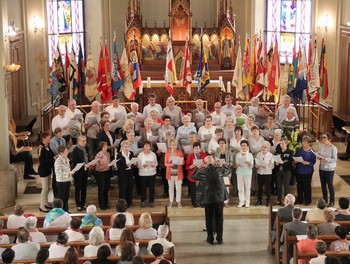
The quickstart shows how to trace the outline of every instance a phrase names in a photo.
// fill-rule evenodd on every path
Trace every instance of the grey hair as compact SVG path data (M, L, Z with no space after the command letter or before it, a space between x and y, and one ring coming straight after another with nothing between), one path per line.
M169 232L169 228L168 225L160 225L158 228L157 232L158 234L158 238L165 238L167 237Z
M289 199L290 204L293 205L294 205L295 201L295 196L291 194L287 194L285 197L288 201Z
M276 129L274 132L274 134L279 134L281 137L283 134L283 130L281 129Z
M129 106L131 107L136 106L134 105L139 106L139 104L135 102L134 102Z
M37 224L37 218L32 216L27 218L25 223L25 227L28 229L36 228Z
M260 101L258 97L254 97L252 98L251 98L250 102L254 102L254 101L258 103L260 103Z
M184 115L182 118L182 120L183 124L186 119L189 121L192 119L187 115Z
M4 224L4 220L0 219L0 230L3 229Z
M296 109L293 107L291 106L287 108L286 112L289 112L293 113L294 116L296 116Z
M134 134L136 133L132 130L128 130L126 133L127 138L130 134L136 135Z
M102 228L97 226L96 226L92 228L92 229L89 233L89 244L91 245L98 246L102 244L105 240L104 239L104 233Z
M95 215L97 211L97 209L95 205L89 205L86 210L87 214L91 215Z

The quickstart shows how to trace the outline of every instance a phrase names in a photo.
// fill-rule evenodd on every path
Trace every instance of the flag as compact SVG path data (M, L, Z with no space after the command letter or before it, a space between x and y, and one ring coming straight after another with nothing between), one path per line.
M205 86L209 84L210 82L210 76L207 59L206 54L203 47L203 37L201 33L200 52L200 56L198 65L197 69L197 73L196 75L198 83L198 88L197 93L199 94L204 90Z
M130 57L131 67L131 78L133 86L132 87L132 91L130 88L127 92L126 97L129 99L127 100L131 100L135 97L137 88L141 86L142 85L142 81L139 67L138 58L135 42L136 41L132 40L131 47ZM124 90L124 94L125 92L127 90Z
M64 73L63 69L61 53L60 52L58 44L57 47L54 58L53 59L51 68L51 72L48 83L48 91L51 95L52 101L55 101L55 106L57 106L60 104L60 100L55 100L60 97L61 93L62 93L66 91L66 85Z
M280 97L282 97L287 94L288 89L289 77L291 64L289 63L287 54L286 53L285 63L283 67L283 70L281 70L280 85Z
M86 75L85 94L86 98L91 102L95 99L98 93L97 86L96 72L95 70L92 53L90 48L89 46L88 53L86 63Z
M324 100L327 98L329 92L328 83L328 76L326 56L326 47L325 40L326 39L322 38L322 43L321 54L319 75L320 77L321 95Z
M122 71L118 54L117 49L117 43L116 36L114 36L113 43L113 56L112 73L112 77L113 83L112 81L113 95L119 94L118 93L118 92L121 87L124 83L124 76Z
M73 46L72 49L70 61L69 81L70 93L70 99L74 99L77 100L78 98L78 89L77 85L78 75L78 69L76 61L76 55L74 51L74 50Z
M294 95L304 103L306 102L306 98L307 80L307 76L308 72L307 67L306 56L305 47L303 52L301 48L300 49L298 55L298 63L297 74L296 83L294 91Z
M294 44L293 51L293 58L292 63L290 67L289 77L288 84L288 94L291 98L292 103L295 105L297 104L297 97L295 96L294 91L296 84L297 77L298 59L298 53L296 52L296 48Z
M85 60L84 62L83 52L81 44L81 42L79 42L78 61L78 73L77 82L78 92L81 99L82 94L84 94L85 90L86 77Z
M262 46L259 54L260 54L257 60L256 73L256 80L254 88L253 95L255 97L259 97L263 92L265 87L269 86L268 85L267 70L268 72L267 57L266 44L265 40L261 40L260 43L259 50L261 45Z
M70 80L69 82L70 70L70 62L68 49L67 44L67 42L65 42L65 78L66 76L65 82L68 86L69 88ZM71 98L71 93L70 89L68 89L67 94L68 98Z
M126 49L124 46L120 62L124 78L123 90L126 97L126 98L130 98L134 90L130 72L131 70L129 63L129 60L127 54Z
M249 100L249 84L251 84L250 74L249 76L249 74L251 65L250 64L250 53L249 49L250 45L250 39L247 37L245 41L245 44L243 58L243 88L245 96L245 99Z
M279 89L280 69L280 62L279 57L278 42L276 38L275 40L275 44L273 48L271 60L271 69L269 77L268 90L270 94L274 95L274 101L277 103L279 100Z
M248 88L249 87L247 95L251 98L253 97L254 88L256 77L256 69L257 55L259 48L256 47L260 44L257 42L260 42L258 38L257 34L255 34L254 39L253 48L251 52L250 61L250 66L247 80L249 84Z
M99 61L98 70L98 78L97 76L98 84L98 90L101 94L101 103L106 103L111 99L112 95L111 85L110 70L110 63L109 59L108 48L106 42L103 46L103 44L101 40L100 49Z
M242 61L241 46L239 41L238 47L236 60L234 72L232 80L232 84L236 89L236 98L240 98L242 100L246 99L243 91L243 80L242 65Z
M188 93L191 97L191 88L192 78L190 60L190 48L189 46L188 35L186 39L185 50L185 54L182 61L182 65L180 73L180 79L181 85L186 87L187 94Z
M174 61L173 52L171 41L170 38L168 42L167 53L166 63L165 76L165 82L167 91L173 96L174 95L174 91L173 86L177 81L175 65Z
M309 76L308 82L309 80L308 94L315 102L319 102L319 92L320 84L319 65L317 51L317 44L316 40L315 40L312 53L309 64L309 73L308 78Z

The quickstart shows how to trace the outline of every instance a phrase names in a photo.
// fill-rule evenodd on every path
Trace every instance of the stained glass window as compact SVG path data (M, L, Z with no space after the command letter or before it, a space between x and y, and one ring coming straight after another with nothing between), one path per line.
M84 0L47 0L47 16L48 32L49 54L49 60L50 66L56 50L58 44L62 55L62 59L64 63L65 47L65 42L67 42L68 52L71 53L73 47L76 55L78 52L78 48L79 42L81 42L83 51L85 48L85 36L84 13Z
M267 39L268 47L275 38L277 38L279 44L280 58L281 63L285 62L287 55L289 63L292 61L293 51L293 47L295 46L298 52L299 47L306 48L306 52L308 52L308 44L310 36L311 28L312 4L312 0L267 0L267 17L266 15L267 23Z

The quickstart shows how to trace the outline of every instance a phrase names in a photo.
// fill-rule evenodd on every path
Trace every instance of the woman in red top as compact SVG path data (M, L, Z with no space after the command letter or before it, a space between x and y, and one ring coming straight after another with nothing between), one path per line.
M307 230L307 238L305 239L300 240L297 244L298 250L300 252L315 252L316 254L316 249L315 247L318 240L316 239L317 235L317 227L314 225L308 225ZM309 259L305 260L298 260L298 264L301 264L308 263Z
M200 163L196 161L196 164L194 164L194 160L202 160L202 166L203 164L204 158L208 155L204 152L201 152L201 144L198 142L194 142L193 147L194 153L189 154L187 159L186 162L186 168L188 172L187 176L188 180L188 184L190 191L192 205L195 209L198 206L196 202L196 181L192 179L192 175L194 171L199 167L196 166Z
M169 198L170 202L168 207L172 207L172 205L174 198L174 186L176 189L176 201L179 209L182 207L181 202L182 183L183 177L184 154L181 151L177 149L179 143L174 139L169 142L170 151L169 149L165 155L165 160L164 164L166 168L166 179L168 180L169 190Z

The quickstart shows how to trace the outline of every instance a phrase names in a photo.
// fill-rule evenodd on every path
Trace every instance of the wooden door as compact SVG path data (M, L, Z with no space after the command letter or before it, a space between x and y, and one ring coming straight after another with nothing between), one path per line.
M21 68L16 72L11 73L11 87L10 91L11 99L11 116L14 120L18 120L27 114L26 97L24 71L25 73L25 59L24 38L24 34L23 33L15 35L17 37L11 38L10 43L10 63L20 64Z

